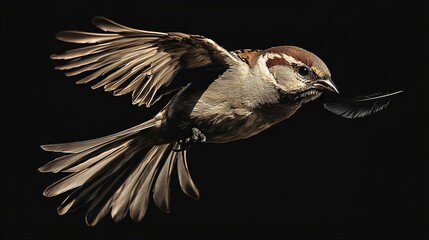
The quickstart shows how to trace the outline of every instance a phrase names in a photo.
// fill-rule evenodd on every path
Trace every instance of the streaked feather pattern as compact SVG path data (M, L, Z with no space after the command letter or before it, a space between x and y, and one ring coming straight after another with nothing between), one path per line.
M92 86L93 89L104 87L105 91L113 92L117 96L132 92L132 103L140 106L144 104L149 107L166 94L156 94L162 86L168 86L172 80L181 69L188 69L211 66L220 70L241 61L238 57L222 48L210 39L200 36L173 32L165 33L135 29L124 26L102 17L95 17L92 24L107 33L97 33L77 31L65 31L57 34L57 39L67 42L92 45L68 51L64 53L51 55L52 59L68 60L68 62L55 68L66 71L67 76L87 75L80 78L77 83L86 83L97 80L99 81ZM167 94L175 89L166 89Z
M198 196L198 192L189 174L186 159L185 152L180 153L171 150L179 148L177 143L170 143L158 145L146 145L142 144L153 137L147 130L157 125L155 119L114 134L96 139L78 142L47 145L42 146L45 150L69 153L69 154L55 159L40 168L41 172L67 172L71 173L46 188L43 194L49 198L73 190L58 208L58 213L62 215L80 208L86 204L90 204L86 216L86 223L90 226L95 226L110 210L113 221L119 221L129 214L133 220L140 221L146 213L152 191L155 204L164 212L170 212L169 184L173 168L177 164L180 185L185 193L193 197Z

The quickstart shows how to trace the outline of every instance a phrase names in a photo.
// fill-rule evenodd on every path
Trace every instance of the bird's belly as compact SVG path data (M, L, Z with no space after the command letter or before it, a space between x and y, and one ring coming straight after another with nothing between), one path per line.
M200 114L192 115L192 122L195 128L196 126L207 138L207 142L220 143L243 139L251 137L267 129L273 125L288 118L295 113L299 106L300 105L292 105L288 106L285 106L267 109L269 111L261 111L254 109L250 110L244 109L231 109L228 111L223 110L213 115Z
M195 85L190 85L182 91L178 93L167 109L167 118L165 122L165 130L172 137L176 139L181 139L189 137L192 132L192 128L198 128L206 137L206 142L219 143L233 141L248 138L255 135L277 123L289 117L298 109L300 105L282 105L276 104L270 105L266 105L257 108L251 107L243 102L242 95L239 87L234 87L234 81L230 82L233 86L229 88L225 88L219 87L221 80L216 80L206 90L202 89Z
M207 142L216 143L220 143L233 141L248 138L255 135L268 128L270 126L264 127L266 126L255 126L251 127L237 127L233 129L223 129L223 130L218 128L214 130L210 129L205 129L201 130L205 135L207 138Z
M199 128L202 133L207 137L207 142L218 143L233 141L248 138L255 135L268 128L274 124L274 122L265 121L254 113L251 113L248 115L230 114L226 115L217 115L209 119L196 121L195 127Z

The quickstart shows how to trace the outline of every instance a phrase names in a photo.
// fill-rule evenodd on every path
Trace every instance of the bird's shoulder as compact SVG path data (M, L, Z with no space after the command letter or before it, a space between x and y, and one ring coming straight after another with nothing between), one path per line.
M258 49L240 49L232 51L233 52L243 61L250 66L251 66L255 65L258 58L262 52L262 50Z

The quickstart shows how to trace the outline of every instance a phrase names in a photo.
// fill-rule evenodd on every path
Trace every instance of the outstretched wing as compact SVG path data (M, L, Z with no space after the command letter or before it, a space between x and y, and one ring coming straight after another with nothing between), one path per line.
M103 86L106 91L112 91L115 96L132 93L132 103L149 107L167 93L176 89L168 89L164 91L157 91L162 87L167 87L181 69L192 69L202 67L209 67L213 69L225 69L234 64L244 63L236 54L226 50L210 39L197 35L191 35L175 32L157 32L134 29L121 25L103 17L94 17L92 21L94 25L107 33L96 33L77 31L65 31L57 34L57 39L67 42L91 45L71 50L61 54L55 54L50 57L54 59L69 60L66 64L55 68L59 70L65 70L67 76L86 75L76 82L80 84L98 80L91 88L95 89Z

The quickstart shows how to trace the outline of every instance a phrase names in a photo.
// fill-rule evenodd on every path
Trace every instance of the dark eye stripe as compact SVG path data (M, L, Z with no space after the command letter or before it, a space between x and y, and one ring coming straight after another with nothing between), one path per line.
M289 63L283 58L270 58L268 59L267 60L266 65L269 69L270 68L277 65L289 65Z

